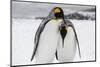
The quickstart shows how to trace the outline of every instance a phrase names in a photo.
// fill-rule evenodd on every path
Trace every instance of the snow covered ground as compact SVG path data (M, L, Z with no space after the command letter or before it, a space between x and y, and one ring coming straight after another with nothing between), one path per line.
M31 58L33 50L34 44L34 36L36 31L38 27L41 22L41 20L29 19L13 19L12 24L12 64L15 65L24 65L31 64L35 64L33 60L33 62L31 62ZM78 55L78 51L77 50L76 56L73 62L78 61L86 61L95 60L95 21L87 20L69 20L74 24L78 37L80 45L81 53L81 60ZM54 63L57 63L56 59L55 61L54 59Z

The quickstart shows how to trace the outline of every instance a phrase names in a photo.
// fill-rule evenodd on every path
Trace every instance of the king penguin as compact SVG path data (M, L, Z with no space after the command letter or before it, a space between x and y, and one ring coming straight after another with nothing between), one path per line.
M34 42L35 44L31 60L32 61L34 57L36 59L36 63L38 64L47 63L51 63L54 59L55 55L57 59L57 60L61 62L66 61L67 61L70 56L71 58L74 57L76 48L76 42L78 43L78 41L74 26L73 25L72 23L67 20L64 19L64 14L63 10L59 7L56 7L52 9L47 18L44 19L38 28L36 33L35 36ZM79 55L80 53L80 48L79 50ZM78 48L79 48L79 44L78 44Z
M65 22L61 24L61 26L59 28L60 32L58 33L60 33L58 43L56 55L58 61L61 62L73 62L76 52L77 48L78 45L79 57L81 58L80 48L77 36L75 29L73 25L70 21L66 20L65 21ZM77 45L76 46L76 44L77 44Z

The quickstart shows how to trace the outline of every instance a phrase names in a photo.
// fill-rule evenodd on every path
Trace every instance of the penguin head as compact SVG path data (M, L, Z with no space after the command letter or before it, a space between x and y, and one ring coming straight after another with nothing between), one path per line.
M54 15L56 19L64 18L64 14L62 9L59 7L55 7L53 10Z
M67 26L65 24L61 24L60 28L59 26L60 33L62 40L62 45L64 48L64 40L67 34Z

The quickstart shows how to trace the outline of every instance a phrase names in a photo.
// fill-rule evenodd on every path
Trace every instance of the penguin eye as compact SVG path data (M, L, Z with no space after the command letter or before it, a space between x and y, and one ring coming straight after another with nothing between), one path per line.
M61 12L59 8L56 8L54 11L54 13L60 13Z

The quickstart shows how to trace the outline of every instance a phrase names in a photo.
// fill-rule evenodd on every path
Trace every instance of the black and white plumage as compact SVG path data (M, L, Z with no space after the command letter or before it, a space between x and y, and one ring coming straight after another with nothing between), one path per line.
M71 61L72 60L74 56L75 54L76 46L76 42L77 44L78 48L80 57L81 57L79 44L77 36L75 29L73 25L70 21L64 19L64 15L63 10L59 7L55 7L50 13L48 17L44 20L42 22L37 30L34 41L35 45L32 56L31 61L32 61L35 56L36 59L38 64L39 63L48 63L52 62L55 56L56 56L57 60L61 62L65 61L63 62L69 61L68 57L69 58L70 57L72 58ZM72 39L72 41L76 41L73 43L71 41L70 43L68 38ZM73 35L69 33L70 31L68 30L72 30L71 33L72 31ZM64 50L67 48L69 47L67 46L70 46L70 48L71 49ZM55 11L56 9L59 9L56 12L58 13L55 13ZM74 36L71 38L67 35ZM70 44L72 43L72 45L71 47ZM60 14L59 12L60 9ZM67 43L69 42L69 44ZM72 54L73 56L71 56Z
M76 50L78 45L79 57L81 58L81 53L80 53L80 46L79 46L79 42L78 41L77 35L75 29L72 23L69 21L68 20L65 20L66 23L64 24L64 26L61 27L64 28L64 30L63 33L61 34L61 36L59 36L58 47L57 47L57 56L59 57L57 58L59 60L59 62L72 62L75 56ZM63 34L67 33L66 36L64 37L64 41L62 39L63 39L62 36ZM63 30L63 29L60 29ZM77 44L77 45L76 44ZM62 45L63 45L63 46ZM62 47L61 47L62 46Z

